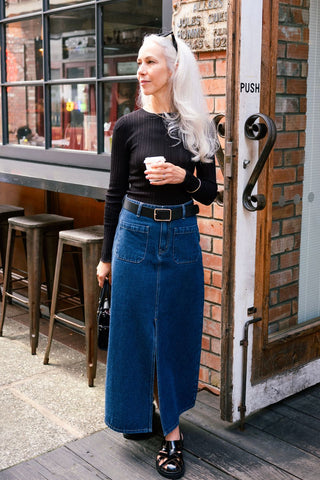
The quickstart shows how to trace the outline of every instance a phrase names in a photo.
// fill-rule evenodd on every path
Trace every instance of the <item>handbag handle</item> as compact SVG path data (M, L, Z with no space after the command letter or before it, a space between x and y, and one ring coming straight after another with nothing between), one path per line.
M99 309L102 309L103 307L105 297L106 298L108 298L109 302L109 306L110 304L111 294L111 290L109 280L106 278L105 278L103 286L100 293L99 304Z

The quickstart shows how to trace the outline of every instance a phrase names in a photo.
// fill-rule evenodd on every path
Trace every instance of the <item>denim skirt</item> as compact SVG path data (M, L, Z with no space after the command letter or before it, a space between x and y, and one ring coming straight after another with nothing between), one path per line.
M114 430L124 433L139 433L152 431L154 381L156 372L159 398L160 415L164 436L179 425L179 415L194 406L197 392L201 347L203 318L204 284L202 258L196 216L170 221L158 221L132 213L122 208L114 241L112 257L112 289L110 330L106 382L106 424ZM135 202L141 205L155 208L157 206ZM166 206L165 208L174 208L178 206Z

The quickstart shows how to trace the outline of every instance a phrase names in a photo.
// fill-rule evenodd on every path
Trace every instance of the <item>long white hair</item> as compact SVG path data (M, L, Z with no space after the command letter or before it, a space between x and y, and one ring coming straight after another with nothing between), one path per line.
M160 45L163 49L168 68L172 73L170 78L171 86L171 93L173 114L166 114L165 119L168 131L170 137L183 142L184 147L192 153L194 161L211 162L214 154L219 149L219 143L214 125L210 120L209 114L201 83L201 78L197 62L192 52L186 44L186 43L176 37L177 51L173 44L171 35L163 36L152 34L144 37L143 45L150 42ZM139 100L140 106L147 107L148 103L148 99L140 88Z

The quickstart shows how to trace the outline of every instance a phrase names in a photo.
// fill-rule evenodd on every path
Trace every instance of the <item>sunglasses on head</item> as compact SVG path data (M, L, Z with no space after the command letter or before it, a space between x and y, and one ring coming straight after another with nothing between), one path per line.
M175 48L176 52L178 52L178 47L176 39L174 34L172 30L171 32L166 33L162 33L158 34L159 36L166 37L171 36L172 43L174 48Z

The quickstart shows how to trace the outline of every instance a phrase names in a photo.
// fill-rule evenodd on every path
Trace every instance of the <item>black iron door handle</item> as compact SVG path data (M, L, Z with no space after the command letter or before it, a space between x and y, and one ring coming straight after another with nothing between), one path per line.
M253 189L261 173L275 142L277 134L275 123L270 117L264 114L259 113L250 116L245 123L245 134L248 139L257 140L263 139L267 134L267 139L259 158L243 193L243 204L246 209L250 211L262 210L266 204L266 200L264 194L258 194L252 195ZM258 119L262 119L264 123L257 122Z

